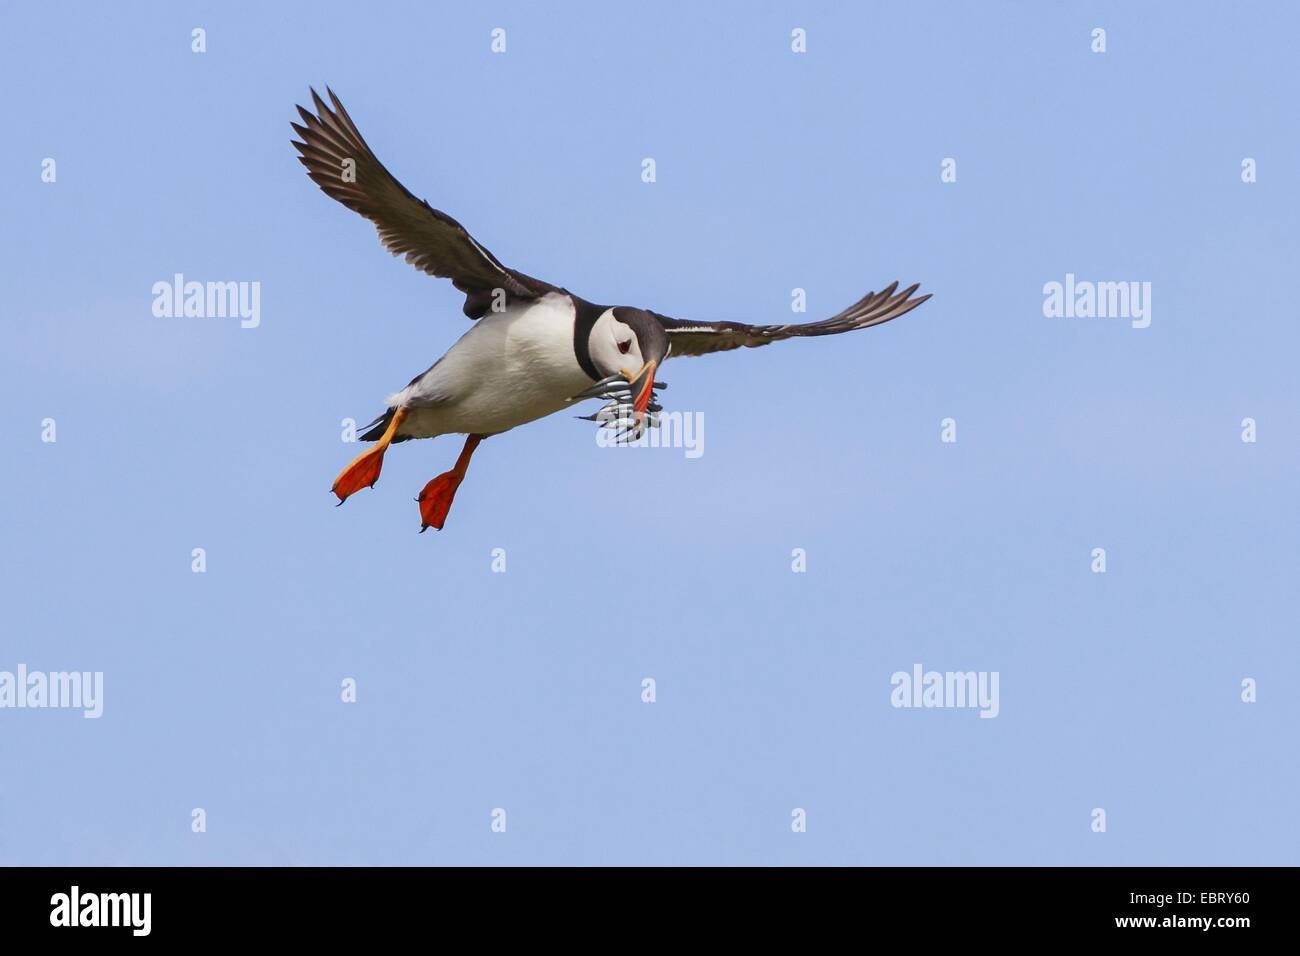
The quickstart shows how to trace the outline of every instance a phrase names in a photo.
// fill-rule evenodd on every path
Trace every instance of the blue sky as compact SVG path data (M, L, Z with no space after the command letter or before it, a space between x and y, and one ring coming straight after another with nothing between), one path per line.
M637 4L385 4L381 12L337 4L17 4L3 8L6 149L0 154L6 269L0 421L10 457L0 477L5 605L0 670L103 671L105 713L0 708L0 864L1295 864L1297 860L1297 403L1296 162L1292 9L1191 4ZM860 334L667 363L665 406L705 417L706 450L597 448L591 425L561 414L483 444L442 533L419 535L415 493L456 458L458 438L395 446L378 485L336 510L326 489L357 448L340 442L341 419L364 421L467 329L457 293L385 254L368 224L319 193L289 146L294 105L329 83L381 158L410 189L459 219L506 263L588 296L688 318L790 322L791 289L805 288L812 320L898 278L936 296L907 318ZM152 283L186 278L261 283L261 324L152 316ZM1000 712L892 708L890 675L923 667L1000 674ZM1151 282L1152 323L1043 316L1043 285L1070 274L1094 281ZM207 53L191 53L192 28L206 29ZM807 53L790 52L793 28L807 30ZM507 810L507 833L490 831L492 809ZM957 442L940 442L942 419L957 421ZM1243 158L1256 159L1258 182L1241 182ZM506 29L507 52L489 50L494 27Z

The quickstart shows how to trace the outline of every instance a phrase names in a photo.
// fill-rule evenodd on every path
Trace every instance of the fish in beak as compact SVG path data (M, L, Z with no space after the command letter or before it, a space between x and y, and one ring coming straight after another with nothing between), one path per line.
M573 402L594 398L616 401L624 405L631 405L635 411L643 413L651 406L654 396L654 391L666 389L666 383L653 381L658 362L650 361L638 372L634 375L625 371L608 376L570 398Z
M658 426L653 414L663 409L655 400L655 391L666 389L666 383L653 380L658 364L653 360L648 362L635 374L625 371L608 376L573 397L572 402L591 398L604 399L610 403L597 413L589 416L576 416L581 419L601 422L603 427L624 428L623 436L638 438L644 431L647 413L650 413L649 424Z

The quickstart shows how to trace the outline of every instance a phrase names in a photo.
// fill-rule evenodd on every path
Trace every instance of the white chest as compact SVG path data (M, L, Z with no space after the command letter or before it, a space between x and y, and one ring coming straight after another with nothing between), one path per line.
M578 364L574 351L574 313L571 300L565 295L550 294L540 299L483 316L420 381L393 397L396 403L429 409L422 417L440 432L495 433L544 416L568 406L570 398L591 383Z

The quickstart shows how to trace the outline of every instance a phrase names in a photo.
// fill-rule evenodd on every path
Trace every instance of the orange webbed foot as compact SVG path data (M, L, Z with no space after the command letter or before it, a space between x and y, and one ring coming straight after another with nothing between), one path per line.
M336 479L330 490L338 497L340 505L351 495L365 488L371 487L377 482L382 468L384 449L376 448L368 451L356 459L343 470Z
M456 492L463 479L463 475L450 471L437 476L427 483L417 499L419 504L422 522L421 533L431 527L441 530L444 525Z
M349 496L364 488L373 487L381 473L384 455L406 413L404 409L396 409L384 433L375 446L357 457L339 474L331 488L332 492L338 497L340 506Z
M416 500L419 504L422 522L421 533L431 527L441 530L444 525L456 492L465 476L470 458L483 436L479 435L469 435L453 469L438 476L428 482Z

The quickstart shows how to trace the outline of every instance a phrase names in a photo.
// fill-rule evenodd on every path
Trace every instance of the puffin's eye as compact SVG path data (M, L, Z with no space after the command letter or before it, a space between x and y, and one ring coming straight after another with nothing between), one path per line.
M621 353L625 354L629 351L631 343L631 339L626 341L618 343L618 348Z

